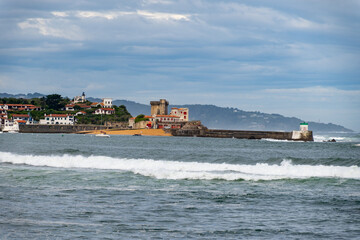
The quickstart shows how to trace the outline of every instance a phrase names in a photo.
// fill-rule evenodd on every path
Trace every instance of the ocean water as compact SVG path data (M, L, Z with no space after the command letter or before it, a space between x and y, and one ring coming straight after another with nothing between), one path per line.
M347 134L343 133L315 135L315 142L301 142L266 140L217 139L203 138L111 136L110 138L101 138L90 135L60 134L5 134L0 134L0 239L360 239L360 133ZM336 143L322 142L334 138Z

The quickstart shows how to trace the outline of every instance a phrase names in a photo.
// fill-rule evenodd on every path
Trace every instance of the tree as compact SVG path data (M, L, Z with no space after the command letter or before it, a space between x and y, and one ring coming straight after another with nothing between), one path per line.
M61 95L57 94L46 95L46 105L47 105L49 109L60 110L66 105L63 103L61 103L63 99L62 99Z
M148 121L149 119L150 118L145 118L145 115L143 114L138 115L135 119L135 123L142 121Z

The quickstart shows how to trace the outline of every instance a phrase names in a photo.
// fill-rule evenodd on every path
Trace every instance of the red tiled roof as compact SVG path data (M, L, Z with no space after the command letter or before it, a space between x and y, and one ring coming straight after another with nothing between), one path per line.
M173 115L156 115L156 117L160 117L173 118L180 118L180 117Z
M69 114L49 114L51 115L46 115L47 118L47 116L52 117L62 117L73 116Z
M26 123L28 121L24 120L15 120L16 122L21 123Z
M34 105L30 104L6 104L4 105L13 106L23 106L30 107L34 107Z
M29 115L25 114L12 114L12 117L29 117Z
M101 110L108 111L115 111L115 109L109 108L100 108Z

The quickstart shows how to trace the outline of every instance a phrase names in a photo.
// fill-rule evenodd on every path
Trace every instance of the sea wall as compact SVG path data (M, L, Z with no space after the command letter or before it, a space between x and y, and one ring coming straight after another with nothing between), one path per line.
M35 124L33 125L19 125L19 132L22 133L73 133L83 131L88 131L97 130L108 129L110 128L105 126L99 125L45 125Z
M224 138L228 138L251 139L272 139L283 140L306 141L313 141L312 131L300 132L296 131L292 132L286 132L264 131L249 131L227 130L200 129L178 129L180 130L173 129L170 133L174 136L188 136L203 137Z

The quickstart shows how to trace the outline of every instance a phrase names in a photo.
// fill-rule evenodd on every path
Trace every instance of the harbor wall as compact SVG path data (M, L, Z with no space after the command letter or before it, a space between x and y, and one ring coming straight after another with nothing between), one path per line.
M305 141L313 141L312 131L301 132L299 131L287 132L265 131L251 131L229 130L224 130L202 129L175 129L170 132L174 136L189 136L202 137L223 138L227 138L250 139L271 139L284 140Z
M74 133L84 131L101 130L105 129L109 129L110 128L102 125L45 125L35 124L33 125L19 125L19 132L22 133Z

